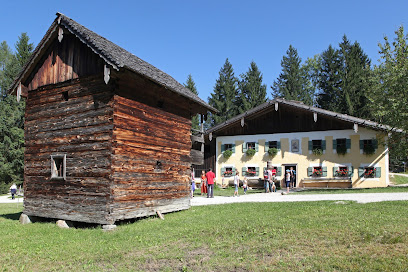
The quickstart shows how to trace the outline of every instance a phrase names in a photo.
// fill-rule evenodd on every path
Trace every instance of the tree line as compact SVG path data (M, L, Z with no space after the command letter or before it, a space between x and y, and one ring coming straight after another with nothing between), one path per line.
M321 53L302 61L294 47L291 44L281 62L282 71L270 87L271 96L300 101L306 104L366 119L372 119L382 124L408 131L408 36L401 25L395 32L395 37L392 41L385 37L383 43L378 45L381 59L379 64L373 66L358 42L351 43L345 35L337 47L330 46ZM21 33L12 51L5 40L0 45L0 193L6 192L11 182L19 184L23 183L24 169L24 112L25 104L23 98L18 104L15 98L6 94L8 89L32 54L34 47L26 33ZM207 128L221 123L237 115L253 108L267 101L267 86L263 81L263 74L253 60L250 64L248 70L237 77L231 64L227 58L220 70L213 91L208 99L208 103L218 110L218 114L210 114L205 124ZM406 133L394 133L390 130L391 136L388 142L391 151L390 162L395 165L408 161L407 156L408 145ZM194 93L199 94L193 79L190 74L184 85ZM194 128L199 129L199 119L196 115L192 121Z

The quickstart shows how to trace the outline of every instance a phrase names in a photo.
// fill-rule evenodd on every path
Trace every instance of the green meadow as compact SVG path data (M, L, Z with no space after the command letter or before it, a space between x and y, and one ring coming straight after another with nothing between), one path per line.
M333 202L319 202L279 203L246 203L197 207L193 207L188 210L165 215L165 220L154 217L118 224L117 230L110 232L103 232L100 226L87 226L79 228L59 229L54 222L40 222L21 226L18 220L22 207L15 204L0 204L0 270L5 271L406 271L408 267L408 201L398 201L363 204L343 201Z

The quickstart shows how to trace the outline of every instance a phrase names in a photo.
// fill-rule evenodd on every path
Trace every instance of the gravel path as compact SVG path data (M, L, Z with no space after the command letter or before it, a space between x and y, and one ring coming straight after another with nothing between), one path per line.
M239 203L248 202L289 202L312 201L339 201L343 200L348 201L355 201L359 203L365 203L387 201L408 200L408 193L403 192L401 193L362 193L340 194L307 194L303 195L299 194L293 194L283 195L279 193L261 193L245 195L241 195L238 197L229 197L217 196L213 198L199 197L194 197L191 201L192 206L214 205L219 204Z

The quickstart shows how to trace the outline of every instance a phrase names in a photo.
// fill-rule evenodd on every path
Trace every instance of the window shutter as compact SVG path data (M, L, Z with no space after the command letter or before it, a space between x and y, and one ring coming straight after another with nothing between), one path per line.
M313 167L308 167L307 170L307 176L312 176L313 172Z
M364 142L365 141L361 140L359 141L360 147L361 151L364 147Z
M244 154L247 150L247 144L245 141L242 145L242 151Z
M232 153L235 153L235 144L232 144Z
M255 142L255 149L257 153L259 148L258 146L259 146L257 142Z
M224 167L222 168L221 169L221 174L222 176L225 172L226 168Z
M365 168L363 167L359 167L358 173L359 177L363 177L364 176Z
M374 139L376 140L372 140L372 142L374 149L378 149L378 140Z
M322 175L323 177L327 177L327 167L322 167Z
M339 167L333 167L333 177L337 176L336 175L336 171L340 170L339 169Z
M282 176L282 167L277 167L277 171L276 176Z
M346 147L347 149L351 149L351 139L346 139Z
M246 167L242 167L242 176L245 176L247 171L247 168Z
M326 140L322 140L322 150L326 150Z
M312 141L308 141L308 150L312 150L313 149L313 145Z
M267 142L269 141L265 142L265 152L268 152L269 148L269 142Z
M333 141L333 150L336 150L337 148L337 141L335 138Z
M259 176L259 167L254 168L256 169L256 176Z
M279 141L277 141L277 149L280 150L281 148L281 142Z
M354 171L353 173L354 169L353 166L348 166L347 168L349 172L348 176L351 177L353 177Z
M263 167L263 174L267 169L267 167Z
M232 169L232 175L236 176L234 175L236 175L236 169L234 166Z
M381 167L374 167L376 168L375 175L376 178L380 178L381 176Z
M225 150L225 144L222 144L221 147L221 152L222 154Z

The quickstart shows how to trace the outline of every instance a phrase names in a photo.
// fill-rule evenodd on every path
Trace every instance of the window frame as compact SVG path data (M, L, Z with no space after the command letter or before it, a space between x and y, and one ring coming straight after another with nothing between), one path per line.
M52 154L51 157L51 165L50 169L51 171L51 175L50 179L53 180L66 180L66 154ZM57 165L61 166L58 168ZM62 166L62 169L59 169L61 168ZM60 172L60 174L57 173Z

